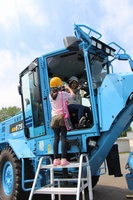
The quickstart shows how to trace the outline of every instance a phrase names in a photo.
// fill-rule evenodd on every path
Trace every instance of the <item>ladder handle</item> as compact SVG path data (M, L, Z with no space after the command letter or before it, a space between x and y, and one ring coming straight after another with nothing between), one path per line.
M51 162L52 164L52 161L50 157L46 156L45 157L41 157L39 161L39 162L35 176L34 180L30 194L29 199L27 200L32 200L33 194L36 184L38 176L41 166L43 159L49 159Z
M92 184L91 170L90 169L89 160L87 154L81 154L80 159L79 171L78 182L77 191L77 195L76 200L79 200L80 196L80 187L81 181L82 169L83 165L82 167L83 161L84 156L86 159L86 163L88 164L87 169L87 178L89 179L88 184L89 182L88 186L89 194L89 199L92 200L93 200Z
M78 180L77 191L77 195L76 200L79 200L80 196L80 187L81 181L82 169L83 165L82 167L83 161L83 157L87 158L86 159L86 163L87 162L87 160L89 165L88 156L85 154L81 154L80 158L79 171Z
M38 176L40 169L43 158L42 156L41 158L38 165L37 171L35 175L34 181L32 187L29 198L29 200L32 200L33 193L35 188L37 177L38 179Z

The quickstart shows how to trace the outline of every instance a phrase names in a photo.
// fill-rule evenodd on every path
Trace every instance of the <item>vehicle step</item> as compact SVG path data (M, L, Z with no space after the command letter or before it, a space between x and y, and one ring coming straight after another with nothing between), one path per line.
M64 194L65 195L69 194L73 195L77 194L77 188L76 187L74 188L69 188L71 187L65 188L58 188L60 187L56 188L52 188L54 187L48 188L46 188L42 187L42 188L35 190L34 189L34 194L61 194L59 195Z

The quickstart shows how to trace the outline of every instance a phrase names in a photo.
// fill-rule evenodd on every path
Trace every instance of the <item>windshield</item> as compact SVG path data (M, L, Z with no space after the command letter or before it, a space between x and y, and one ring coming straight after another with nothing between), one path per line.
M91 53L89 55L91 69L92 79L94 89L95 89L101 85L103 80L108 72L107 59L108 58L102 58L98 56Z
M43 114L42 103L40 89L39 78L38 71L38 67L35 67L33 70L29 71L22 77L22 84L23 92L22 94L23 98L23 102L25 114L26 119L30 117L28 116L33 116L34 127L37 127L44 123Z

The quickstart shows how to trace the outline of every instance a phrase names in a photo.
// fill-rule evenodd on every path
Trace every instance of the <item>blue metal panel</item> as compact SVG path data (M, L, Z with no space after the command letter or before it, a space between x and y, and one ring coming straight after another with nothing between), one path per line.
M90 164L92 175L94 175L96 171L97 171L104 161L107 156L109 152L112 147L112 146L120 135L121 133L125 128L131 119L133 119L132 117L133 115L133 104L129 104L117 119L117 123L115 123L112 125L110 130L106 132L103 132L97 144L97 147L99 148L94 148L91 153Z
M9 144L12 148L18 158L18 159L25 158L32 158L36 156L32 153L32 152L28 146L26 141L24 140L15 139L11 140L13 139L8 139L8 142Z
M53 154L53 141L54 143L53 139L54 141L53 137L45 137L45 139L43 138L39 139L36 144L36 151L37 155L42 155Z
M127 99L133 91L133 84L131 84L133 80L133 73L122 73L118 74L110 74L106 76L101 86L98 91L98 105L99 113L100 127L101 131L108 131L111 126L113 122L122 109L125 107Z

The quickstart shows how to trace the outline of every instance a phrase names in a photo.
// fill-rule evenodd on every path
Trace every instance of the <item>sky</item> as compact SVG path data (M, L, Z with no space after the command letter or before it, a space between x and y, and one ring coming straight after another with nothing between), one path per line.
M0 109L3 107L16 106L21 108L21 104L20 97L18 93L19 73L24 69L37 57L49 52L62 48L64 48L63 39L66 36L74 35L73 24L83 24L88 26L102 34L101 40L106 43L115 42L125 49L128 54L133 58L133 0L59 0L0 0Z

